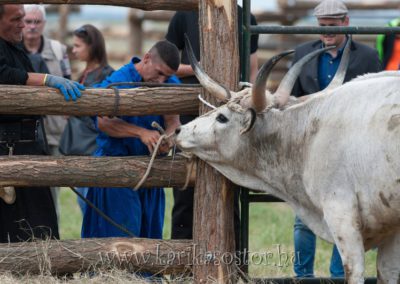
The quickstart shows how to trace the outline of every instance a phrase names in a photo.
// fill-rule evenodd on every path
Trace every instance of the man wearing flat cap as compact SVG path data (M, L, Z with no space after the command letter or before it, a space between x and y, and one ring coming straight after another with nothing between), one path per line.
M299 97L310 95L326 88L334 77L342 57L343 50L348 40L348 36L343 34L322 34L318 40L307 42L296 47L294 57L293 64L307 54L321 48L329 46L335 46L335 48L328 50L312 60L304 66L300 75L292 91L292 96ZM314 233L296 216L294 227L294 243L295 251L294 270L297 277L313 277L314 273L313 269L316 243L316 238ZM352 41L350 47L350 54L349 63L344 81L344 83L360 75L367 73L372 73L381 71L381 65L379 60L377 51L363 44ZM340 0L323 0L314 8L314 15L317 19L319 26L349 26L349 21L348 10L345 4ZM335 245L334 247L331 260L330 271L332 277L344 277L344 273L340 255Z

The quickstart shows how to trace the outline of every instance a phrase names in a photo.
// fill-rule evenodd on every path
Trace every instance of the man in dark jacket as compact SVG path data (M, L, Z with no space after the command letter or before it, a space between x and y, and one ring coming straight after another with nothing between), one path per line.
M15 242L29 240L36 238L59 237L56 214L50 190L46 187L36 188L18 188L8 187L5 189L0 187L0 195L4 199L0 199L0 242ZM28 57L22 47L22 30L25 26L23 19L25 14L23 5L13 5L0 5L0 84L40 86L46 86L58 88L67 100L80 97L80 90L84 88L79 84L63 78L46 74L39 74L33 73L33 68ZM37 129L40 124L40 116L12 115L0 115L0 155L36 155L45 154L46 150L43 144L39 142L37 135Z
M335 46L335 48L329 50L312 60L304 66L300 75L292 91L292 95L299 97L315 93L326 88L333 78L337 70L342 57L342 53L348 39L347 35L339 34L325 34L320 36L320 39L302 44L295 49L294 59L293 64L305 55L323 47L330 46ZM296 217L294 228L294 238L295 254L294 269L297 277L313 277L313 268L316 242L316 238L314 233ZM344 82L348 81L362 74L377 72L381 71L381 66L378 56L377 51L365 45L352 41L351 46L349 63ZM314 10L314 14L317 18L319 26L349 26L348 10L344 3L340 0L323 0ZM344 273L341 258L335 245L331 260L330 270L332 277L343 277Z

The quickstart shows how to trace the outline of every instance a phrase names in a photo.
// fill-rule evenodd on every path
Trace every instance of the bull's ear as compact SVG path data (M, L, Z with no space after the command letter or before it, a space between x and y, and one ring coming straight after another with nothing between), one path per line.
M242 128L240 131L240 133L241 135L246 133L250 131L253 127L255 123L256 117L256 111L252 108L248 108L244 114L242 122Z

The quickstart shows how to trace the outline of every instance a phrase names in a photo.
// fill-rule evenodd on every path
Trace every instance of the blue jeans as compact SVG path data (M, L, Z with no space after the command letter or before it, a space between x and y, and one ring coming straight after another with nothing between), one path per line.
M297 277L314 277L314 263L316 244L316 237L314 233L296 216L295 220L294 229L294 246L295 252L294 267L294 271ZM344 272L342 263L340 255L337 249L336 245L334 245L331 259L330 268L331 277L344 277Z

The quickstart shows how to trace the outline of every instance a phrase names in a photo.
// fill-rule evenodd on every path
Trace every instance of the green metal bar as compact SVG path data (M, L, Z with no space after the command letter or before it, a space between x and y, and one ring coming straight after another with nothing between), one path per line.
M251 9L250 0L243 0L242 23L243 23L242 32L242 54L240 54L241 66L241 81L249 81L250 75L250 40L251 36L250 29L251 20L250 13ZM249 203L248 199L249 195L249 191L247 189L241 188L240 197L240 201L241 205L240 212L241 216L240 221L240 251L243 252L242 257L242 264L248 263L248 254L247 254L249 246ZM241 268L244 273L248 275L248 265L242 265Z
M341 26L327 26L323 27L301 26L257 26L251 25L250 30L252 34L400 34L400 27L371 27L365 26L361 27L355 26L349 26L345 27Z
M240 57L241 59L242 72L241 75L241 80L245 81L249 81L250 75L250 44L251 32L250 34L251 18L250 13L251 11L250 0L243 0L243 9L242 18L243 22L242 43L242 53Z
M248 280L252 283L257 284L268 284L272 283L277 284L345 284L346 282L344 278L251 278ZM377 279L375 278L366 278L364 282L366 284L375 284L377 283Z
M284 202L284 201L270 194L260 194L256 193L258 194L250 194L248 198L248 202L250 203L265 202L270 202L274 203L279 202Z
M245 189L246 188L241 188L240 199L241 203L240 212L241 217L240 220L241 227L240 225L240 235L241 233L240 242L240 251L242 252L242 256L241 263L244 264L248 264L249 238L249 199L249 190ZM243 265L242 264L241 269L245 274L248 274L248 265Z

